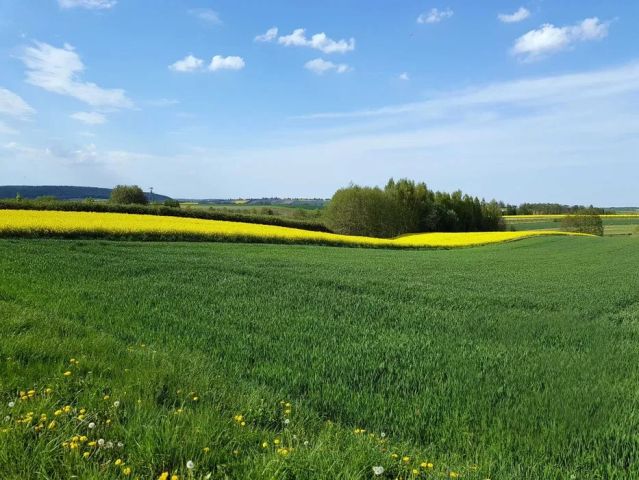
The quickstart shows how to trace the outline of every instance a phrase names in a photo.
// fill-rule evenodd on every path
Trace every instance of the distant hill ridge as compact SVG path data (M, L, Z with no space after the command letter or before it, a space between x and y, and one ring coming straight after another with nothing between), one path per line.
M14 185L7 186L0 186L0 199L5 198L15 198L17 194L26 199L34 199L38 197L48 196L52 196L60 200L82 200L88 198L92 198L98 200L108 200L112 189L108 188L77 186L36 186ZM154 192L151 199L151 193L145 192L148 199L157 202L161 202L171 198Z

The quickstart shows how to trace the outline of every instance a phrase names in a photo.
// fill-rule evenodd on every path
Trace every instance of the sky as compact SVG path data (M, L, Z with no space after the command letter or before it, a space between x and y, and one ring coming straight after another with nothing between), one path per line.
M432 190L460 190L480 197L514 203L540 201L608 206L639 205L639 2L627 0L463 0L272 0L0 0L0 184L113 186L117 184L136 184L176 198L330 197L335 190L351 183L382 186L391 177L424 181Z

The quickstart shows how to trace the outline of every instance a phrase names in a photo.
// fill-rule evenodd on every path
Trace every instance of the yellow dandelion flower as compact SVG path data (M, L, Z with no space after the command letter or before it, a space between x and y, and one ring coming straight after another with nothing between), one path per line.
M203 450L204 453L209 453L210 449L209 447L204 447Z
M169 476L169 473L167 472L163 472L158 478L158 480L167 480Z
M88 457L89 459L90 454L90 453L91 452L87 451L83 453L83 458L87 459Z
M449 477L452 478L457 478L459 477L459 473L455 472L456 471L452 471L449 473Z
M104 400L106 401L110 399L110 395L104 395L103 397L103 401Z
M122 472L124 476L128 476L130 475L132 470L131 469L130 467L125 467L122 471Z
M262 442L261 447L265 449L268 448L269 445L267 441L263 441L265 442Z
M115 463L116 466L120 466L124 464L124 462L120 459L118 459L120 458L116 459L114 463Z
M408 456L404 456L403 458L402 456L402 461L405 463L409 463L410 461L410 457Z
M412 469L413 476L414 475L419 475L419 470L417 469Z
M276 445L279 445L281 442L282 441L278 438L276 438L273 443Z
M51 430L55 429L57 425L57 422L54 420L52 420L48 425L48 429Z
M65 371L63 375L66 377L68 377L72 375L72 372L70 371Z

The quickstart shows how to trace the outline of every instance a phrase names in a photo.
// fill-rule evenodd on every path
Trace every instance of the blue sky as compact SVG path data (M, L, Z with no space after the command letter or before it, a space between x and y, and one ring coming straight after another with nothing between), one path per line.
M132 182L175 197L251 197L274 196L326 197L350 182L381 186L390 177L411 177L439 190L461 189L475 195L512 202L537 201L623 205L638 205L639 144L639 2L621 0L441 1L405 0L245 1L231 0L0 0L0 184L65 184L103 186Z

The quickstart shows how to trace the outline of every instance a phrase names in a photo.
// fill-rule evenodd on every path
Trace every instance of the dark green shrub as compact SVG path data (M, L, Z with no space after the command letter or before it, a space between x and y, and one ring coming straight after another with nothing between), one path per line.
M112 203L121 204L135 204L144 205L148 204L148 200L142 189L136 185L118 185L111 191L110 200Z
M578 214L574 215L566 215L561 221L561 230L576 233L584 233L594 235L603 236L604 232L603 222L600 216L596 214Z
M163 203L164 206L172 208L180 208L180 202L174 199L166 199Z

